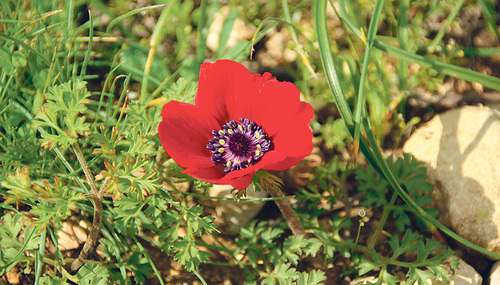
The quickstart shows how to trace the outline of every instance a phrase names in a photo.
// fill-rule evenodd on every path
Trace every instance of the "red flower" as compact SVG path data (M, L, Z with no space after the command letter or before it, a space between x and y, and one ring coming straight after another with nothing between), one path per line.
M158 128L160 139L167 153L181 166L186 168L183 173L214 184L229 184L239 190L245 189L251 182L253 176L259 169L281 171L290 168L312 152L312 132L308 125L313 116L313 108L308 104L300 101L300 93L294 84L287 82L278 82L270 73L252 74L241 64L227 60L220 60L213 63L205 63L201 66L198 90L195 99L195 105L173 101L168 102L163 108L161 121Z

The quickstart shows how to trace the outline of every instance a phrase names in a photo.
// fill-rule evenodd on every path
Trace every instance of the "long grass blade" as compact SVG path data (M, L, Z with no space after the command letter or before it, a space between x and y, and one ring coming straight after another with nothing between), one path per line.
M39 248L37 252L36 251L35 262L35 285L38 285L42 274L43 263L44 258L45 248L46 239L47 229L43 229L40 235ZM39 218L44 218L45 214L44 214Z
M428 221L430 223L446 234L450 237L468 247L476 251L496 259L500 259L500 254L495 253L487 250L465 239L446 227L422 209L401 186L392 172L391 172L387 163L383 158L383 154L378 147L374 147L373 152L380 164L381 176L382 174L392 187L408 206L410 206L414 212L424 220ZM377 143L373 132L367 131L366 133L371 145L375 145ZM366 119L364 123L367 130L371 127Z
M88 11L89 17L90 26L89 31L89 37L88 46L82 65L80 75L80 80L83 81L85 75L93 45L93 19L90 10Z
M450 24L452 23L465 1L466 0L460 0L455 6L454 8L446 20L445 24L441 28L436 36L430 45L429 44L428 50L432 52L434 51L438 44L442 42L442 39Z
M316 73L312 67L306 53L303 48L301 44L299 43L296 31L294 26L292 23L290 12L288 5L288 1L286 0L282 0L283 12L286 21L290 23L289 28L290 33L296 47L297 52L305 66L315 79L318 79Z
M112 20L111 20L106 29L106 33L109 33L115 25L127 18L136 14L147 10L159 8L167 6L171 6L171 4L160 4L158 5L154 5L135 9L117 17Z
M492 76L485 75L481 73L474 71L465 68L431 59L394 47L378 39L374 39L374 47L400 59L419 64L424 67L430 68L447 75L456 77L467 81L480 83L486 87L497 90L500 90L500 78L496 78ZM359 28L353 24L351 20L347 18L341 6L340 13L341 11L341 19L349 29L351 33L359 39L363 38Z
M147 91L148 89L148 81L150 76L150 72L157 49L164 37L163 28L167 23L169 12L168 14L168 10L164 9L161 14L156 26L151 37L150 46L146 63L144 69L144 73L142 82L141 87L141 91L140 98L143 103L148 101L150 96Z
M215 59L220 59L223 55L226 50L228 41L236 19L238 14L238 12L236 9L232 9L227 16L224 21L219 37L218 46L217 50L215 54Z
M407 50L408 36L408 18L406 14L409 6L408 0L399 0L399 6L398 29L398 33L399 47L403 50ZM398 72L399 86L399 90L403 90L406 89L408 64L407 61L400 61L399 64Z
M449 64L434 60L396 48L386 43L376 39L373 46L389 54L400 58L401 59L416 63L422 66L430 68L447 75L453 76L467 81L480 83L486 87L497 90L500 90L500 78L497 78L464 68L455 65Z
M139 249L143 254L146 258L148 262L152 268L160 284L164 285L163 278L162 278L160 273L155 265L153 261L145 249L136 237L134 233L130 233L130 235Z
M23 41L10 36L2 33L0 33L0 37L2 37L15 43L22 46L26 49L31 51L35 54L49 66L50 64L50 62L45 56L35 49L34 49L24 42Z
M367 115L366 114L364 91L365 82L367 74L367 70L370 59L370 54L377 31L384 2L384 0L377 0L371 20L365 44L366 44L365 52L362 69L361 78L359 84L357 100L357 104L355 110L355 116L354 145L354 156L356 161L359 148L359 140L361 129L360 131L362 117Z
M198 29L197 41L196 52L196 56L197 66L200 66L203 62L205 56L206 50L206 46L207 32L205 28L206 28L207 22L207 15L208 9L207 4L208 0L203 0L201 1L200 12L201 16Z
M495 13L494 14L495 9L495 5L493 2L495 1L491 1L491 3L486 3L486 0L478 0L479 3L483 11L483 14L486 20L486 24L489 30L497 36L497 38L500 38L500 31L497 27Z
M343 91L341 87L331 48L326 21L326 0L316 0L314 3L313 10L315 27L317 35L320 54L323 66L330 89L338 110L347 128L353 137L354 133L354 119ZM378 168L378 164L375 159L366 140L362 136L360 139L360 149L363 153L368 161L377 169Z

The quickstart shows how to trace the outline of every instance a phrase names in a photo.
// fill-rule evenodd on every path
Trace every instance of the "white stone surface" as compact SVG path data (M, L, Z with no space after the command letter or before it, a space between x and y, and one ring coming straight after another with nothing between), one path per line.
M463 237L470 241L497 253L500 253L500 120L499 114L487 107L480 107L466 106L459 109L452 110L436 116L417 130L404 145L403 150L413 154L417 159L425 162L428 166L428 176L435 186L433 194L436 206L440 209L440 220Z
M500 284L500 261L497 261L492 267L489 277L489 284L492 285L496 285Z
M80 221L80 225L75 225L65 221L62 224L62 228L58 232L58 246L60 250L68 250L75 249L79 248L80 244L84 243L87 238L87 226L84 221Z

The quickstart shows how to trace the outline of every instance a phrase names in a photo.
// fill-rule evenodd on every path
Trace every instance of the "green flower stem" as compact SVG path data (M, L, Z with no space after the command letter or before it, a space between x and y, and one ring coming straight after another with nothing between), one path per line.
M78 144L74 143L72 146L75 153L85 175L91 187L92 193L84 195L86 198L91 199L94 205L94 217L89 235L79 255L70 265L67 269L70 274L76 274L79 269L85 264L85 260L88 256L94 250L97 243L97 239L99 234L102 221L102 213L103 209L102 202L104 190L107 186L109 182L107 178L103 184L102 184L100 189L98 190L93 176L80 148Z

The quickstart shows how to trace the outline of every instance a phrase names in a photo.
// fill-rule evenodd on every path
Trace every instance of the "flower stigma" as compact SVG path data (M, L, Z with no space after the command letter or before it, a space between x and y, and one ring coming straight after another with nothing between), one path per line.
M247 118L240 118L238 122L232 120L225 124L221 130L213 130L212 133L215 136L210 140L206 147L212 151L211 161L215 164L221 164L225 166L224 171L228 173L234 170L240 170L257 163L270 148L271 143L262 127Z

